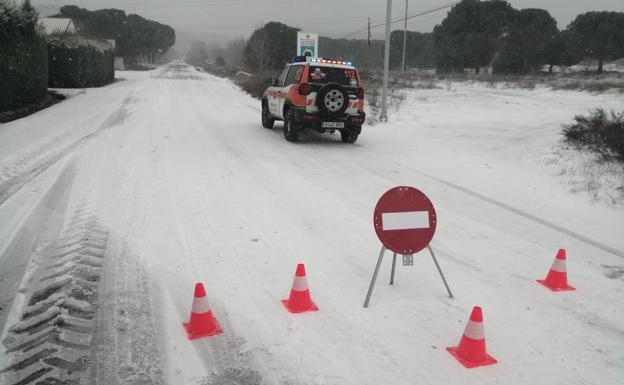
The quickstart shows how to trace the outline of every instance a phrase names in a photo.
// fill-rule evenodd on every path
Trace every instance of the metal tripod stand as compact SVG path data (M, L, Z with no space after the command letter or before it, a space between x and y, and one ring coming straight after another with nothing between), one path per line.
M383 258L386 250L386 246L382 246L372 279L369 287L363 307L366 308L368 307L370 299ZM450 298L453 298L453 295L450 289L442 271L438 263L434 253L430 245L426 245L429 251L440 275ZM390 285L394 285L394 278L396 261L397 253L394 251L392 264L390 281ZM413 265L413 255L403 255L403 265Z

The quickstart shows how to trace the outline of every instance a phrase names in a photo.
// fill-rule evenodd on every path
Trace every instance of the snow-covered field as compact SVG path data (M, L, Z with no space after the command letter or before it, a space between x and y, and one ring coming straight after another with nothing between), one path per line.
M102 89L90 89L33 116L0 126L0 326L5 348L0 352L0 383L14 384L24 378L78 377L101 384L278 384L282 385L473 384L620 384L624 374L624 209L583 192L574 192L558 170L569 158L557 155L562 124L593 107L624 110L622 95L563 91L502 89L462 83L443 89L405 91L406 100L388 123L365 127L356 145L342 144L338 135L306 134L298 145L284 141L279 122L273 130L261 128L259 102L242 93L233 83L176 63L147 73L119 72L123 80ZM385 259L369 309L361 307L381 246L372 227L373 207L382 193L397 185L411 185L425 192L436 206L439 225L432 245L455 297L450 300L428 254L417 253L413 267L398 266L394 286L388 286L390 258ZM500 363L467 371L444 348L457 345L474 305L483 306L488 351ZM181 324L189 318L195 282L204 282L212 310L225 333L190 342ZM288 296L297 262L305 262L312 296L320 311L291 315L279 302ZM569 280L576 292L552 293L534 281L545 277L558 249L567 248Z

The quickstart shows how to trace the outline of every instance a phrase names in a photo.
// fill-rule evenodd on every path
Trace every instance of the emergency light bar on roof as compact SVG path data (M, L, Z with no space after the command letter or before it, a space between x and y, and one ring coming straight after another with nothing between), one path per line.
M292 61L293 63L302 62L308 62L330 64L335 64L352 66L352 62L348 61L340 61L322 58L306 56L295 56Z

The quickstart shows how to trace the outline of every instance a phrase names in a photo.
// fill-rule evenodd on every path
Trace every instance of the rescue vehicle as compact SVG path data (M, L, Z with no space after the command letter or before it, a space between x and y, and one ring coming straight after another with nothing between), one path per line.
M262 99L262 125L266 128L272 128L276 119L284 122L284 136L287 141L297 142L301 131L311 129L321 133L339 131L343 142L354 143L360 134L365 119L364 104L364 90L357 69L349 62L306 56L294 57L292 62L287 64L264 93Z

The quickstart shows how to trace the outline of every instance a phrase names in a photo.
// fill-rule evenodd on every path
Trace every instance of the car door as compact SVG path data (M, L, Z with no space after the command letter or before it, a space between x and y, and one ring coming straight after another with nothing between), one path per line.
M282 98L282 89L290 66L286 66L279 74L270 90L268 97L269 109L272 115L279 118L283 118L281 113L281 109L283 105Z
M288 99L288 95L289 95L292 87L298 84L302 74L304 65L302 64L292 64L285 79L283 87L281 89L281 96L279 104L279 115L283 118L284 105Z

